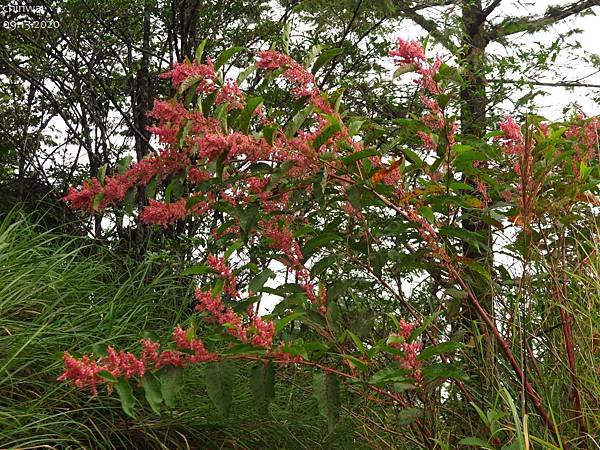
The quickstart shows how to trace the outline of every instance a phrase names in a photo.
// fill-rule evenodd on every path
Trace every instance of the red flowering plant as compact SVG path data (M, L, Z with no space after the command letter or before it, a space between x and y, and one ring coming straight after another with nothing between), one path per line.
M174 405L174 380L189 364L207 364L207 370L219 373L228 359L256 361L257 395L263 402L271 397L275 365L292 365L315 369L315 395L332 428L338 418L340 379L351 392L399 411L412 431L430 443L432 437L422 417L431 397L442 388L472 399L465 374L460 370L464 343L451 337L452 309L456 299L472 304L496 340L518 379L523 372L505 333L500 331L493 316L481 306L472 286L477 281L464 275L466 265L489 281L494 274L458 253L464 240L483 246L487 244L457 224L462 211L484 210L493 224L515 212L499 209L502 191L508 196L521 192L523 200L512 205L527 224L535 210L525 178L537 196L547 188L556 165L539 173L530 145L550 146L542 121L525 127L537 127L534 141L524 138L518 126L509 119L478 148L462 140L450 100L461 76L437 57L430 61L419 43L400 40L390 54L399 68L397 73L415 72L422 112L401 123L401 129L391 137L342 108L340 93L322 92L317 86L315 74L335 52L325 52L314 62L312 71L289 56L272 50L256 52L253 66L224 81L217 71L239 48L230 49L214 61L201 62L202 46L195 60L181 63L165 74L177 92L171 100L156 100L149 114L157 123L150 128L160 144L158 152L112 175L86 181L80 188L71 188L65 199L72 207L88 213L118 207L143 187L150 201L137 212L140 222L167 229L182 220L202 220L207 216L220 218L206 232L203 263L193 263L183 273L196 279L195 312L213 332L209 344L197 334L198 326L176 329L170 343L142 339L140 355L108 348L105 355L74 357L65 352L65 371L59 378L98 393L98 385L116 386L126 413L133 414L134 396L129 381L138 380L152 409ZM581 120L569 130L581 162L578 177L589 176L593 145L597 145L597 122ZM407 301L402 280L424 271L436 280L435 305L420 310ZM286 109L242 88L251 73L264 77L263 89L276 80L286 86L295 102ZM546 426L553 425L534 387L525 380L524 387ZM210 395L223 412L229 412L228 395ZM260 315L260 301L279 298L269 314ZM508 178L505 187L493 177L499 173ZM478 191L460 179L466 175L473 180ZM578 184L575 198L590 187Z

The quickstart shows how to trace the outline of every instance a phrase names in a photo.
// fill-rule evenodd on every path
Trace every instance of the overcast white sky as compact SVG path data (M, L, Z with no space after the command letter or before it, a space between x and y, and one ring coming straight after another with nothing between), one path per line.
M599 16L590 15L564 20L550 27L545 31L532 34L520 33L511 36L509 41L519 45L535 47L537 42L549 46L557 37L575 29L581 29L582 33L570 37L568 41L572 43L579 41L582 47L580 53L584 51L595 54L600 56L600 6L593 9ZM537 98L538 112L552 120L560 120L564 118L563 108L576 102L588 116L600 115L600 105L594 101L588 88L576 88L571 91L561 87L535 87L548 92L548 96ZM578 55L567 50L556 62L560 66L559 77L555 74L550 74L536 81L551 82L580 80L586 83L600 85L600 67L594 68L589 64L580 59L570 60ZM490 18L490 20L499 19L509 16L513 17L518 16L543 15L549 5L558 6L574 3L575 0L555 0L525 1L505 0ZM406 38L414 38L423 37L427 34L418 26L410 22L404 22L396 35ZM501 45L493 44L489 48L490 53L506 54L506 50ZM490 2L484 0L484 5ZM522 91L522 95L528 91Z

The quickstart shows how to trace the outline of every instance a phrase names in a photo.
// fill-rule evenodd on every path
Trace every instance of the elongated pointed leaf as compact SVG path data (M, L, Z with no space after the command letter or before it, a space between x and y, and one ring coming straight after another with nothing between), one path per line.
M140 381L145 393L145 397L152 409L156 414L160 414L161 406L163 402L161 391L160 384L156 377L151 373L146 373L144 377Z
M250 281L249 285L249 289L254 292L258 292L264 285L268 279L275 277L275 273L270 269L265 269L257 275Z
M324 128L322 132L316 137L312 144L313 148L318 149L323 145L332 137L338 132L339 132L341 128L339 123L334 123Z
M240 114L239 123L239 127L242 132L248 133L249 126L252 116L254 112L263 102L263 98L259 96L255 97L251 97L247 99L246 105Z
M209 397L213 403L224 416L228 417L230 410L232 400L233 374L229 365L221 360L217 362L211 362L206 365L204 373L206 386Z
M198 46L196 49L195 54L195 60L197 63L201 63L201 61L204 49L207 43L207 39L204 39Z
M322 52L316 60L311 70L312 74L316 74L319 70L321 68L333 59L333 58L342 53L343 50L339 48L332 48Z
M307 105L307 106L300 110L294 115L285 128L285 134L288 138L295 136L298 131L309 115L310 115L314 108L313 108L312 104Z
M121 402L121 406L124 412L129 416L133 418L135 417L134 411L135 399L133 394L133 390L128 380L121 376L115 386Z
M275 395L275 372L273 363L267 362L265 363L260 363L251 368L251 377L250 381L251 387L259 413L264 414L268 413L268 405Z
M234 46L227 49L221 52L214 62L214 66L215 72L226 63L227 63L232 56L245 50L245 47L238 46Z
M446 342L433 346L425 348L419 355L418 358L420 360L425 360L437 355L452 352L461 348L465 345L459 342L453 342L449 341L451 342Z
M319 372L314 375L313 382L313 393L317 401L320 414L327 419L329 432L333 431L339 419L340 411L340 397L339 388L340 390L339 379L335 375L323 372Z
M174 408L176 404L176 396L183 386L183 369L180 367L170 366L160 373L159 378L161 394L165 404L170 408Z

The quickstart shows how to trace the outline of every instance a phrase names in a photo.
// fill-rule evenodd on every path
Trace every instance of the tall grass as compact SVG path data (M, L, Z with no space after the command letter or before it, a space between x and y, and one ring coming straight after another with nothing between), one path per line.
M41 232L22 215L12 214L0 223L0 448L94 448L111 449L134 448L152 449L197 448L369 448L360 442L360 427L355 434L349 431L356 425L349 418L330 436L310 393L310 375L288 368L278 373L280 389L267 417L257 416L245 379L248 367L239 366L231 418L223 418L211 404L205 391L200 367L187 370L179 407L157 416L139 402L137 420L125 416L115 395L109 397L104 390L94 399L88 393L55 380L62 370L62 351L79 352L92 351L97 343L122 348L138 341L147 330L161 337L169 336L174 326L185 321L191 314L191 285L181 281L161 255L150 256L133 266L125 264L108 250L89 239L65 236L51 232Z

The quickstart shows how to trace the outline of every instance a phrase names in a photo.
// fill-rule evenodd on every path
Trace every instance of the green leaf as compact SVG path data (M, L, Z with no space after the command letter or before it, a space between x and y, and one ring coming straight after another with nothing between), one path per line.
M94 211L98 211L99 209L99 207L105 195L105 193L103 192L99 192L94 196L92 206Z
M357 134L360 130L365 121L363 120L355 119L350 122L348 126L348 132L349 136L353 136Z
M326 47L322 44L316 44L307 52L303 62L303 67L308 68L315 60L324 49Z
M350 365L353 366L363 372L368 370L368 367L366 363L356 357L351 355L343 354L343 358L345 358Z
M242 240L238 240L234 242L227 248L227 249L224 254L224 259L226 260L236 251L243 247L244 243Z
M103 164L98 170L98 173L97 178L100 183L100 184L104 186L105 176L107 168L107 164Z
M393 77L394 78L400 77L402 75L406 73L412 72L417 70L417 66L414 64L403 64L394 72Z
M156 377L151 373L146 373L144 377L140 381L145 393L145 397L152 409L156 414L160 414L161 404L163 400L161 392L160 384Z
M273 363L267 362L257 364L251 368L251 372L250 385L260 414L266 415L268 411L268 404L275 396L275 372Z
M196 49L195 54L195 60L199 65L201 62L203 52L208 40L206 39L204 39L198 46Z
M201 81L203 77L200 75L192 75L184 80L179 87L177 92L180 94L193 87L192 91L196 91L195 86ZM190 99L185 99L188 100Z
M283 51L287 56L290 52L289 43L290 39L291 27L292 24L291 21L287 21L284 25L281 37L282 47Z
M316 252L319 248L324 247L328 244L334 241L343 241L343 239L340 235L328 232L324 232L311 239L306 243L302 249L302 254L306 260Z
M231 369L228 364L222 361L208 362L204 371L206 388L210 399L219 410L223 416L228 417L230 410L232 400L233 374Z
M256 226L258 219L258 214L259 210L258 206L254 204L246 207L247 208L239 208L237 209L240 226L242 240L246 242L249 234L252 229Z
M214 70L216 71L226 63L232 56L245 50L245 47L237 46L233 46L221 52L214 62Z
M281 331L286 325L293 321L305 316L307 315L303 312L294 312L280 319L275 322L276 333L282 332Z
M181 274L185 276L186 275L195 275L211 273L215 270L210 267L206 265L202 264L201 265L197 265L189 267L182 271Z
M135 418L134 409L135 399L132 388L128 380L121 376L115 386L121 402L121 406L124 412L130 417Z
M369 381L370 384L379 385L396 382L402 382L411 381L411 378L409 376L410 371L406 369L401 368L387 367L377 372L373 375Z
M353 341L357 348L361 353L365 353L365 348L363 343L358 336L357 336L349 330L346 330L346 331Z
M265 269L253 278L250 282L248 287L251 291L255 292L259 292L269 278L274 278L276 274L270 269Z
M105 379L106 380L112 382L116 382L118 381L117 378L112 375L109 371L105 370L102 370L98 372L98 375ZM61 358L63 354L64 353L61 353Z
M423 376L430 381L440 378L445 380L446 379L452 379L460 381L468 381L468 376L456 367L450 364L442 363L438 363L423 367L422 372Z
M463 343L449 341L434 346L428 347L421 351L417 359L421 360L425 360L437 355L452 352L459 349L463 347Z
M446 288L444 291L445 293L453 298L460 299L464 299L468 297L468 295L466 291L457 289L455 288Z
M123 203L123 207L126 213L130 215L133 215L133 211L135 204L137 189L136 187L133 187L126 192L125 197Z
M346 189L346 194L350 203L351 203L352 207L360 211L363 205L363 197L364 189L361 184L354 184Z
M161 395L167 407L174 408L176 404L176 396L183 386L183 367L169 366L162 370L158 373Z
M183 191L183 177L179 176L175 176L170 182L167 187L165 193L165 203L170 203L173 198L178 199L182 195Z
M373 156L379 155L379 152L374 148L369 148L362 150L342 158L342 162L347 166L361 159Z
M313 394L317 400L320 414L328 420L328 429L330 433L333 431L339 419L340 412L339 379L333 374L322 372L314 373L313 382Z
M310 271L313 278L319 275L324 271L335 263L337 259L336 255L331 255L325 257L314 264Z
M419 210L419 211L422 216L427 219L427 221L431 224L435 225L436 222L435 217L433 211L430 207L424 206Z
M338 132L339 132L341 128L340 123L336 122L324 128L322 132L313 140L312 147L315 149L319 149L323 145L333 136Z
M269 145L273 145L273 137L275 132L278 128L277 124L272 126L266 126L262 129L263 135L263 136Z
M248 134L249 125L253 114L256 109L263 103L264 99L258 95L254 97L249 97L247 100L246 105L240 114L239 123L239 129L244 133Z
M459 444L463 445L472 446L478 447L479 448L491 449L495 448L493 447L485 441L479 438L475 437L468 437L459 441Z
M157 175L152 178L145 188L145 192L147 199L151 199L155 198L157 186L159 181L159 176Z
M285 128L285 135L289 138L294 137L302 125L306 120L313 110L312 104L310 104L300 110L294 115Z
M252 64L238 75L237 80L238 85L241 85L251 74L257 70L256 64Z
M311 70L312 74L316 74L320 69L334 58L343 52L343 50L339 48L330 48L330 49L323 51L316 60Z
M118 173L121 174L125 173L130 167L133 157L129 155L128 155L119 160L118 165Z

